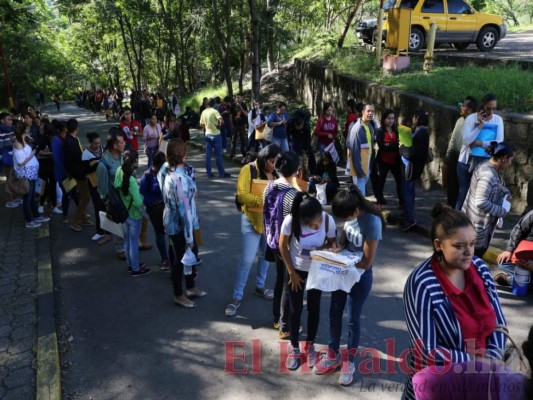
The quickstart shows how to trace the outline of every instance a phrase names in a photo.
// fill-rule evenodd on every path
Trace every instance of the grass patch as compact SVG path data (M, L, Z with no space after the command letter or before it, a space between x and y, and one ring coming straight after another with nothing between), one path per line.
M411 59L411 68L407 71L394 75L384 74L379 66L375 64L375 55L358 49L354 51L341 51L333 50L327 53L323 62L331 64L340 71L368 80L430 97L451 105L455 105L468 95L481 99L483 95L489 92L495 93L498 98L498 105L500 109L527 113L533 111L533 73L512 65L507 66L481 67L473 65L458 66L448 66L437 61L430 73L425 74L422 69L422 61L415 59Z
M523 32L524 31L533 30L533 24L522 24L518 26L508 26L508 32L515 33Z
M202 104L204 96L205 97L209 98L218 96L224 98L227 94L226 84L221 84L217 86L207 86L196 92L191 93L184 96L180 99L180 106L184 111L186 106L190 106L194 110L197 112Z

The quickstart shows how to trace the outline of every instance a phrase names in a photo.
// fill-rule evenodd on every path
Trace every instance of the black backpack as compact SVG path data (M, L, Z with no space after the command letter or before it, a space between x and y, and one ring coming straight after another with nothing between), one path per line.
M107 211L107 218L116 223L124 223L127 219L129 215L129 210L132 204L133 198L130 199L129 205L130 206L126 207L120 195L119 189L111 185L108 195L106 203Z

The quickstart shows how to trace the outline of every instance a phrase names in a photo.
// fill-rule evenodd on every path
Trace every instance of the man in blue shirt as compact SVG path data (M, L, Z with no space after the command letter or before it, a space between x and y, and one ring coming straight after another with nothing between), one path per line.
M289 116L286 110L287 106L284 102L280 102L277 106L275 113L271 113L267 121L268 126L273 129L272 136L272 143L278 145L282 150L283 153L289 151L289 148L287 136L286 127Z

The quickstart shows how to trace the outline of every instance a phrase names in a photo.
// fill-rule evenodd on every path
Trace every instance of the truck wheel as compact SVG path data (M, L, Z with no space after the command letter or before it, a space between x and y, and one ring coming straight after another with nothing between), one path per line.
M465 50L469 45L469 43L459 43L455 42L457 43L453 43L453 46L456 50L461 51Z
M409 42L409 51L413 52L417 52L418 51L423 47L425 38L424 37L424 33L418 28L412 28L411 31Z
M483 52L490 51L494 48L498 41L498 34L495 28L491 27L484 27L480 32L477 39L476 45L479 50Z

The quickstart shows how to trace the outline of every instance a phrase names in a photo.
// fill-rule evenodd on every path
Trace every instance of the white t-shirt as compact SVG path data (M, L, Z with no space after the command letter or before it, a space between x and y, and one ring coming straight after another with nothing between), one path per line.
M322 214L322 223L319 230L313 230L306 226L302 226L301 236L299 241L293 236L291 240L289 249L293 265L295 269L308 272L310 268L311 262L310 251L321 248L324 244L327 236L328 239L336 237L336 228L334 219L328 214L324 212ZM287 236L291 236L292 224L292 215L288 214L284 220L281 229L281 234ZM329 218L327 235L326 232L326 218Z

